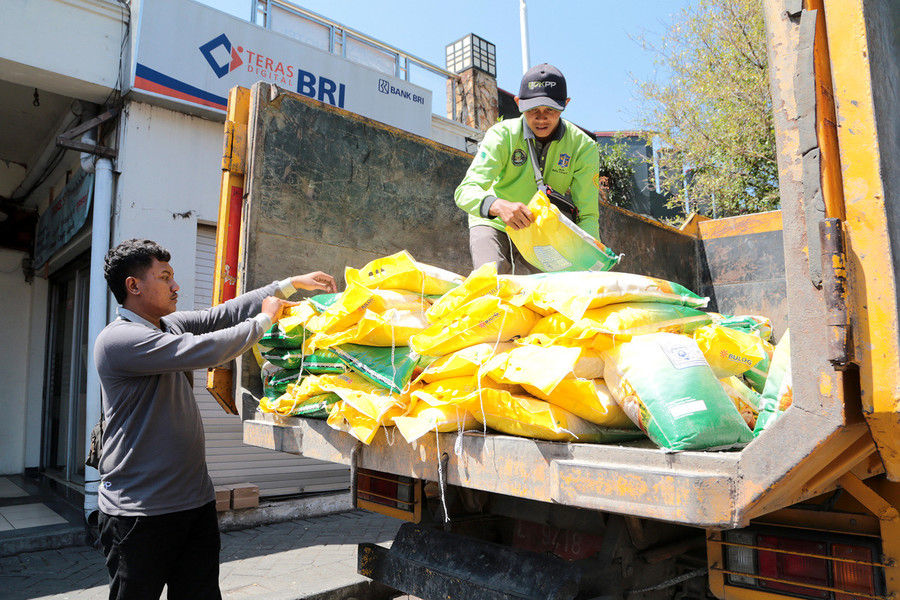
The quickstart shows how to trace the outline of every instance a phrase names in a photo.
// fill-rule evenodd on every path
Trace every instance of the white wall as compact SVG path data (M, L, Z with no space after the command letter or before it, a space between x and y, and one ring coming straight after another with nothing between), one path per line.
M115 85L118 75L120 49L127 20L127 8L112 0L3 0L0 24L0 70L5 80L61 94L101 102Z
M112 244L133 237L144 237L155 240L171 252L176 281L181 285L178 309L190 309L194 303L194 274L197 220L213 223L217 220L224 124L137 102L127 104L119 165L120 175L118 179L113 220Z
M25 466L25 451L27 404L37 404L37 410L40 415L41 393L31 397L33 390L28 381L29 345L29 334L31 327L33 285L25 283L21 267L25 253L0 249L0 296L3 300L3 308L0 312L0 329L3 339L0 349L0 429L3 450L0 454L0 474L22 473Z

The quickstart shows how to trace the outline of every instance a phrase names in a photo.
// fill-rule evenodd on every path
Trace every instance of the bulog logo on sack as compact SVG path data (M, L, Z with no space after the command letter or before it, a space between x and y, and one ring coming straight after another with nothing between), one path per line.
M246 71L264 80L281 85L287 88L295 88L298 93L338 107L343 108L345 103L347 88L346 84L308 71L289 63L239 45L234 46L227 36L223 33L200 46L199 51L215 74L220 79L245 64Z
M378 86L378 91L384 94L391 95L395 95L406 100L423 105L425 104L425 98L417 94L393 85L387 80L383 79L379 79Z

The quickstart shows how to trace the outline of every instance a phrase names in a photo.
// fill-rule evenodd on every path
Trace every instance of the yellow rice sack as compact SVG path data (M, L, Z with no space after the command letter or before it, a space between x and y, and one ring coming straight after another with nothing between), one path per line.
M390 309L380 314L367 311L360 317L358 321L347 330L330 333L317 333L311 338L310 343L311 348L328 348L336 345L348 343L370 346L387 347L408 345L410 338L426 329L428 325L422 310L413 311L394 309Z
M534 276L534 284L521 304L546 314L555 310L573 320L581 319L588 309L626 302L651 302L683 305L694 308L703 308L708 304L709 298L701 297L679 284L661 279L628 273L608 272L581 272L577 273L554 273Z
M514 393L522 393L522 388L518 385L503 384L475 376L463 376L438 380L431 383L425 384L410 392L411 405L421 402L432 406L455 405L465 405L482 390L488 388L508 391Z
M418 403L404 416L393 417L394 423L403 437L408 443L412 443L426 434L436 432L452 432L473 429L479 425L477 421L466 409L453 405L444 405L434 406L424 403Z
M287 318L292 325L302 326L305 327L307 322L318 313L314 305L308 299L302 301L298 304L284 308L282 318L279 322L283 322Z
M615 342L628 341L632 336L663 331L675 333L687 333L710 322L710 317L702 311L681 305L641 302L627 302L614 304L586 311L581 319L573 320L560 313L554 313L539 320L528 336L526 342L542 345L555 344L586 346L601 350L610 349Z
M454 405L463 404L469 400L471 394L478 390L478 378L472 375L441 379L424 385L409 394L414 403L424 403L431 406Z
M497 343L511 341L527 334L537 320L537 315L527 308L510 305L493 296L486 296L476 299L458 308L430 326L422 332L412 336L408 342L414 351L423 356L442 356L463 348L482 343L489 342Z
M326 422L333 429L345 432L367 445L372 441L382 425L376 420L370 418L357 410L349 404L343 401L338 401L332 408Z
M369 288L405 290L424 295L442 295L464 282L464 278L458 274L436 267L415 261L408 252L402 251L393 255L373 260L360 269L345 268L345 279L349 287L353 282Z
M696 329L693 336L704 356L718 378L723 378L743 374L760 363L769 359L773 350L772 346L755 334L747 333L719 325L712 324Z
M603 379L582 379L573 377L563 380L548 394L537 388L527 384L522 384L525 390L536 397L568 411L585 420L600 426L627 429L637 428L615 401Z
M497 383L529 385L548 395L564 379L575 376L584 376L591 378L602 376L603 370L603 361L598 353L582 348L558 346L543 347L534 345L519 345L510 350L496 355L485 363L480 370L481 376L487 376Z
M600 241L583 230L576 224L561 214L558 208L552 204L544 192L538 190L527 205L533 216L533 224L521 229L506 228L508 235L526 261L545 272L568 271L607 271L615 266L621 258Z
M341 399L333 406L326 422L334 429L349 433L367 445L372 441L379 427L393 425L393 419L404 414L408 408L401 398L380 387L370 383L357 376L351 382L343 381L342 376L334 376L335 381L324 387Z
M421 312L429 307L430 303L419 295L407 291L369 289L355 283L349 285L326 310L307 319L304 325L308 330L317 333L333 333L347 330L358 322L367 312L382 314L391 309L412 312Z
M476 375L481 365L497 353L506 351L515 346L511 343L482 343L455 351L439 358L426 367L416 379L429 383L448 378Z
M548 402L525 395L513 394L507 391L484 388L480 395L476 394L468 405L469 410L475 419L493 429L506 434L552 441L567 441L594 442L611 441L604 429Z
M510 276L498 276L495 263L487 263L472 272L461 285L448 292L436 301L425 313L429 321L434 323L463 305L477 298L487 295L495 296L507 301L521 293L524 288L518 279Z

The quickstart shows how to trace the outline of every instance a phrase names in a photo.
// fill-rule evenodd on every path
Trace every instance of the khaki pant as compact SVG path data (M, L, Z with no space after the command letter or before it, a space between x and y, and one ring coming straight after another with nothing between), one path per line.
M475 225L470 228L469 235L470 250L474 269L490 262L497 263L498 273L503 274L511 273L517 275L522 275L540 273L541 271L531 265L523 258L506 233L487 225Z

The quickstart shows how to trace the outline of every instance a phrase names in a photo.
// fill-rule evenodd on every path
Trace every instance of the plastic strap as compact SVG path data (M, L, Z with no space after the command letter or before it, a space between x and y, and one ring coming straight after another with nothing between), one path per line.
M527 143L534 173L536 183L538 190L546 192L547 187L544 183L542 174L539 167L533 139L528 139Z

